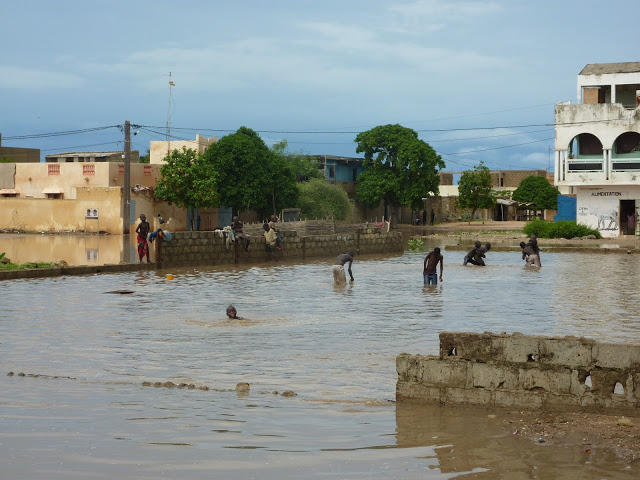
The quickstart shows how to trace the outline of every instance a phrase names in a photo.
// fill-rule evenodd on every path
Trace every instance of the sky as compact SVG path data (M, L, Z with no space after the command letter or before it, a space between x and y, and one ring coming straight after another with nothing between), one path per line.
M0 0L0 31L4 40L0 58L0 132L3 146L39 148L43 155L71 151L122 150L125 138L119 127L127 120L142 127L132 141L132 148L146 154L151 140L165 140L170 117L172 139L195 139L196 134L221 137L245 126L256 130L269 147L286 138L291 152L359 157L354 140L358 133L380 125L397 123L414 130L444 158L447 171L464 171L483 161L490 169L553 169L554 104L576 98L577 75L586 64L639 61L637 30L628 19L640 18L640 4L637 0L583 1L340 0L270 0L222 1L108 0Z

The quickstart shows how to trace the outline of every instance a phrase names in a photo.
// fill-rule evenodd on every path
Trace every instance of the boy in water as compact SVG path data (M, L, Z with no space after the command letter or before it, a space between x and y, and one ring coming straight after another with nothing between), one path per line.
M438 280L437 271L437 265L440 264L440 280L442 283L443 279L442 275L443 273L443 257L440 253L440 248L436 247L433 251L428 254L427 255L424 261L424 271L423 269L424 283L426 285L437 285Z
M346 277L344 269L344 265L348 262L349 264L348 268L348 272L350 276L350 279L353 283L354 279L351 269L354 253L350 249L346 254L342 254L338 256L334 264L332 269L334 278L334 283L337 285L341 285L346 284Z
M541 267L540 256L534 250L533 245L529 244L525 244L524 242L519 242L522 249L522 259L526 261L527 266L537 267Z
M470 250L469 251L464 258L463 263L463 265L467 265L467 263L470 263L476 265L475 258L477 254L477 250L481 248L481 242L477 240L475 242L475 246Z
M226 310L226 313L227 317L231 319L242 320L242 317L238 317L236 308L232 305L229 305Z

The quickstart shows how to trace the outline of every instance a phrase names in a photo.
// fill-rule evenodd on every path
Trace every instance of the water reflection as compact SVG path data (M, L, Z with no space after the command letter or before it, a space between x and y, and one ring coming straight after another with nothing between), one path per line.
M362 478L454 478L463 476L529 478L604 478L606 468L622 479L626 474L618 459L602 456L588 464L574 449L547 449L502 434L484 417L474 417L457 410L425 410L391 403L395 397L395 357L402 352L437 354L440 330L519 332L541 335L574 335L618 341L635 340L640 321L640 306L635 289L640 268L638 256L567 254L543 254L543 269L525 269L517 252L489 252L486 267L462 266L462 253L445 251L444 282L425 289L422 274L425 253L358 257L353 265L355 281L337 290L333 284L330 259L257 265L22 280L3 282L0 306L0 463L8 478L64 478L88 476L97 464L106 478L211 478L211 471L225 478L247 478L260 468L260 478L291 476L352 476ZM142 382L169 382L207 386L211 390L142 387ZM245 397L235 395L237 382L250 382L252 391ZM231 302L245 321L231 321L224 314ZM8 371L42 375L38 377L6 377ZM284 390L295 390L297 397L283 398Z
M0 253L4 251L13 263L65 261L68 265L99 265L138 262L136 240L136 235L64 235L34 234L30 235L20 234L0 234ZM154 261L155 250L151 244L150 249L151 260Z

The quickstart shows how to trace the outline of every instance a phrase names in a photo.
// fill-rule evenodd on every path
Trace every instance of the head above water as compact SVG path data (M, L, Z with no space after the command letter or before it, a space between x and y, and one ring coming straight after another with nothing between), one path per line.
M232 305L229 305L226 310L226 315L230 318L235 319L237 316L237 312L236 308Z
M521 248L525 248L526 246L525 242L520 242L520 246Z
M142 221L146 221L146 216L143 214L140 215L140 220Z
M491 246L490 242L486 242L485 247L485 248L487 251L491 249Z
M354 257L355 255L355 254L353 250L349 250L346 252L348 256Z
M480 248L481 246L481 242L477 240L475 242L475 246L476 248Z
M439 247L435 247L433 251L436 255L439 255L441 250Z

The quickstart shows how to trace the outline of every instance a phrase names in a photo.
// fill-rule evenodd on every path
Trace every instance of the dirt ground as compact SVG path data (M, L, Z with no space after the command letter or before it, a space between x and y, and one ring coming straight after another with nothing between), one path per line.
M504 427L513 434L520 435L534 442L563 446L581 446L588 455L592 449L600 449L605 448L613 450L617 455L626 459L633 468L637 468L640 474L640 417L586 413L565 413L533 412L523 411L495 415Z

